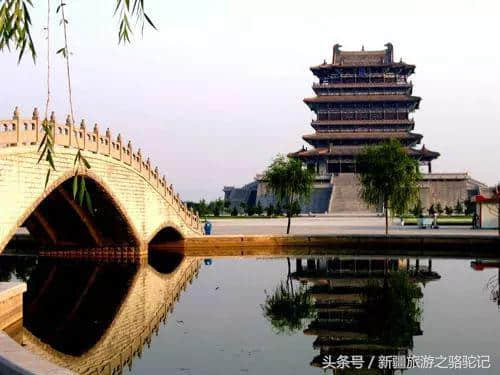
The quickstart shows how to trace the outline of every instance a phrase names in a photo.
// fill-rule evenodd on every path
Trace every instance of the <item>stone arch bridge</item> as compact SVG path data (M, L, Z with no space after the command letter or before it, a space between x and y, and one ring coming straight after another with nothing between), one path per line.
M199 236L203 234L199 217L186 206L157 168L152 166L149 158L144 158L140 149L134 152L131 142L123 143L121 135L113 138L108 128L103 134L96 124L92 130L87 130L83 120L79 127L73 125L68 118L65 124L57 123L53 112L50 119L55 152L54 159L56 170L51 172L47 187L44 186L48 163L38 161L39 155L38 148L44 134L36 108L31 118L22 118L16 108L13 118L0 121L0 254L20 227L26 227L37 242L48 247L77 247L81 248L131 246L144 254L150 244ZM79 148L90 164L90 169L81 169L79 173L85 177L86 185L92 198L93 213L80 206L72 197L72 179L74 175L74 158Z

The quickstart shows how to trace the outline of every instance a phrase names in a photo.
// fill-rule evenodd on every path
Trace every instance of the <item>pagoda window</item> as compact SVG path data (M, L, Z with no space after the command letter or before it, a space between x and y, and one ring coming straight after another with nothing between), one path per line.
M344 120L355 120L356 116L355 118L355 112L353 111L346 111L348 112L344 112L342 117L343 117Z
M333 111L328 114L329 120L340 120L342 119L341 112L337 111Z
M404 112L401 111L400 113L398 110L397 119L401 119L403 120L407 119L408 116L406 111Z
M328 120L328 112L318 112L317 115L317 119L320 120Z
M361 120L368 120L370 119L370 115L369 112L360 112L358 115L358 119Z

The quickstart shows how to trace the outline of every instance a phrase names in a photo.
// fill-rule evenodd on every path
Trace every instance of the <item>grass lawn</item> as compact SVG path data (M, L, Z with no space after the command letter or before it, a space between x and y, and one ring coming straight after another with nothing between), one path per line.
M472 217L470 216L443 216L437 218L438 225L472 225ZM417 218L413 217L407 217L409 218L404 218L405 225L417 225Z

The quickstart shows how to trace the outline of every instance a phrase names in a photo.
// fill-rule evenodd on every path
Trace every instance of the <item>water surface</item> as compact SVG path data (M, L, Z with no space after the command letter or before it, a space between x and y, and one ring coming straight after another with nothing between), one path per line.
M324 356L361 355L363 359L376 358L370 373L383 374L395 371L377 369L379 355L427 355L433 358L469 355L489 356L491 368L487 369L405 369L406 374L497 374L500 367L499 346L500 313L496 298L498 291L498 267L493 261L482 270L474 270L469 259L419 259L417 272L416 259L348 256L304 257L298 267L296 258L221 258L207 259L158 257L149 264L123 264L67 261L31 258L0 258L1 279L25 279L29 284L25 298L23 342L28 348L49 359L83 373L109 373L113 371L129 374L321 374ZM392 288L386 283L395 273L407 275L407 287L416 286L421 292L416 300L421 313L410 318L400 310L387 307L390 301L367 308L366 285L380 291ZM313 293L309 301L312 307L298 322L289 316L281 322L265 314L266 301L280 285L290 294ZM365 374L367 370L351 369L336 370L340 373Z

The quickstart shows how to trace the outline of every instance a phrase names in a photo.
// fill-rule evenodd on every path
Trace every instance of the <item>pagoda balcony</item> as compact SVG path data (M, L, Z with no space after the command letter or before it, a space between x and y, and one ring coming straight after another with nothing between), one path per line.
M391 74L383 73L367 73L365 74L331 74L327 76L322 77L320 84L326 83L335 84L343 84L366 83L389 84L406 84L409 82L407 80L408 76L404 75Z
M394 82L395 81L385 82L352 82L348 83L340 82L321 82L323 83L314 82L312 88L315 89L326 89L331 88L335 89L344 88L381 88L402 87L413 88L413 84L412 81L401 80Z
M316 127L326 126L331 125L350 125L355 126L359 125L366 126L371 126L394 125L407 125L413 128L415 123L414 119L366 119L332 120L323 120L311 120L311 126Z

